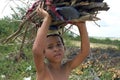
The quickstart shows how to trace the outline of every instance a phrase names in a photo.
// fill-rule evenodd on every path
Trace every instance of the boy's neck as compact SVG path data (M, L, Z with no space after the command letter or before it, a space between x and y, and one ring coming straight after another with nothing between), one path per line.
M55 70L56 71L61 70L62 66L61 63L50 63L48 66L51 70Z

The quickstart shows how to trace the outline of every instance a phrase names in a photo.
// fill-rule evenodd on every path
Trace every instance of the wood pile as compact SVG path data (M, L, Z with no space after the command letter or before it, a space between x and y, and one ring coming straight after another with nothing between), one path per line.
M25 18L31 17L28 19L30 19L32 23L36 24L37 26L41 26L40 25L42 21L37 14L32 15L32 18L31 15L36 9L36 8L39 4L39 2L43 1L45 2L45 6L44 7L51 15L53 19L52 24L52 25L56 25L58 26L64 23L65 22L69 23L73 21L94 21L99 20L101 19L97 17L98 12L101 11L105 11L109 10L109 7L106 2L103 2L103 0L38 0L38 1L34 3L32 7L29 9L24 17Z
M55 29L57 30L61 28L61 25L62 27L64 23L69 23L73 21L94 21L99 20L101 19L97 17L98 12L101 11L105 11L109 10L109 7L106 2L103 2L103 0L40 0L36 1L33 5L32 3L32 7L27 10L25 15L23 16L22 21L19 25L18 28L18 30L9 36L7 38L4 42L5 43L11 40L15 40L21 33L25 35L22 36L24 36L22 41L23 41L24 44L24 39L26 35L27 32L29 32L29 30L35 30L32 28L37 28L35 27L34 26L40 26L42 22L42 18L41 20L40 18L36 13L36 9L39 4L39 2L43 1L45 2L45 6L44 7L51 15L53 19L52 23L50 27L50 30L55 30ZM29 25L34 24L32 27ZM22 33L23 32L25 33Z

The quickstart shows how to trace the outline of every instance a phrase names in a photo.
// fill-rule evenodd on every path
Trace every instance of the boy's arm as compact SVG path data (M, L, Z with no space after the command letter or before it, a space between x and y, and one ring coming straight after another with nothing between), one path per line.
M41 15L43 19L44 19L42 24L40 28L38 29L37 33L33 46L33 48L32 48L34 60L37 73L40 73L44 71L45 69L44 59L44 55L45 43L48 30L49 27L51 23L51 18L49 14L43 9L41 8L39 8L36 10L37 12L40 16L41 18Z
M69 66L70 71L71 70L75 68L81 64L89 54L90 50L90 47L88 35L85 22L80 22L78 23L78 22L74 24L78 27L78 28L81 38L81 51L80 49L79 54L77 54L75 58L69 62L68 61L67 66Z

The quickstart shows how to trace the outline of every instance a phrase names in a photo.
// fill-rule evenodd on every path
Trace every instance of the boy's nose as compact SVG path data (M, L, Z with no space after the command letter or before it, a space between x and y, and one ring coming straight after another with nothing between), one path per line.
M54 49L55 51L59 50L59 47L55 46Z

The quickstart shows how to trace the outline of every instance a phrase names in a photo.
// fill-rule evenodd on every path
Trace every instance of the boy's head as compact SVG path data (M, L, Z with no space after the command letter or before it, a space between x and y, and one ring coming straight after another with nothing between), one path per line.
M45 57L51 62L61 62L61 60L62 60L64 56L65 50L63 39L59 34L50 34L48 35L47 36L46 42L45 53Z
M55 37L53 36L58 36L61 40L61 41L63 44L64 46L64 42L63 39L59 34L55 33L56 34L49 34L48 33L47 38L52 36Z

